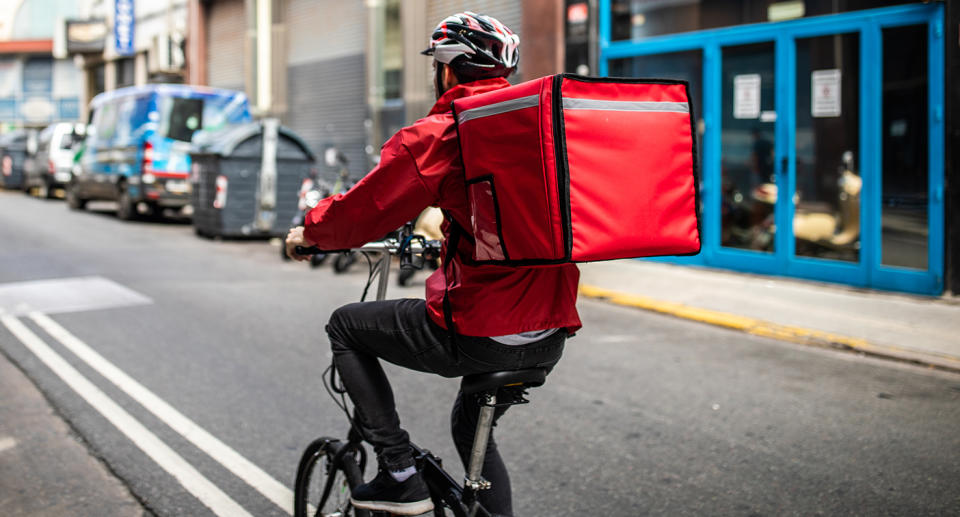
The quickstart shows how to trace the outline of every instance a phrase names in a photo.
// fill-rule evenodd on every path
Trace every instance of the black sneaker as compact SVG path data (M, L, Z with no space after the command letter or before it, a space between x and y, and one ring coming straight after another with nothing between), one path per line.
M429 491L419 472L402 482L396 481L387 470L381 469L377 476L370 482L357 486L352 492L351 502L356 508L389 512L396 515L419 515L433 510L434 505L430 497Z

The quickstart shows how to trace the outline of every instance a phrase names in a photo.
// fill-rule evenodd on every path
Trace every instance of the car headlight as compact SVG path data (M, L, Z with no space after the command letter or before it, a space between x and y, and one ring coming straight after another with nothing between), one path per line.
M156 181L156 177L152 174L148 173L142 175L142 182L145 184L152 184Z

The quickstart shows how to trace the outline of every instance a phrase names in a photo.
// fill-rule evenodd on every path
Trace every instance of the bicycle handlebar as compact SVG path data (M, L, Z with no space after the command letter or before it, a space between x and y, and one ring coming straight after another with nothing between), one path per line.
M296 246L295 249L296 254L304 256L322 254L322 253L328 253L316 246L304 247L306 246Z
M312 255L324 253L331 253L351 251L356 252L385 252L394 255L400 253L402 244L399 240L393 238L380 241L371 242L361 247L344 250L323 250L316 246L304 247L306 246L298 246L294 249L298 255ZM408 251L414 254L418 254L429 260L438 258L440 254L441 245L440 241L423 241L422 243L415 240L409 243L403 251Z

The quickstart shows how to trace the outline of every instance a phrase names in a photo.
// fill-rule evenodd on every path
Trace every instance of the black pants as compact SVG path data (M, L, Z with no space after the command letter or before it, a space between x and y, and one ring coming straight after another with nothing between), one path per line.
M374 447L383 466L394 471L413 465L408 433L401 428L392 391L378 358L410 369L452 377L493 371L540 367L552 368L560 358L567 334L561 330L539 341L525 345L509 346L484 337L457 336L452 340L449 332L430 321L424 300L403 299L386 301L348 304L334 312L327 327L336 367L354 405L366 438ZM509 477L491 434L481 475L492 483L492 489L481 492L481 504L495 514L512 515ZM458 394L451 413L451 428L454 442L465 468L468 462L480 409L479 396ZM506 411L505 407L495 410L494 423Z

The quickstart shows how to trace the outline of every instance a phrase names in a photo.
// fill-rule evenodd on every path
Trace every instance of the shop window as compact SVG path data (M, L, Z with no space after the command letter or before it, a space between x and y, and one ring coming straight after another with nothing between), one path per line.
M105 91L105 64L99 64L90 68L90 84L91 90L89 94L91 98L96 95Z
M24 97L37 96L49 96L53 90L53 62L52 58L31 58L26 60L23 66L23 91Z
M399 0L388 0L386 4L385 13L386 18L384 36L383 63L384 99L398 99L403 97L403 49L402 32Z
M135 62L134 58L124 58L115 61L117 82L116 87L119 88L135 85Z

